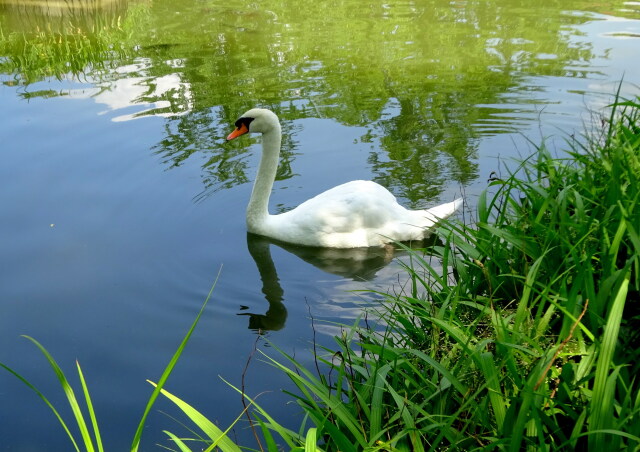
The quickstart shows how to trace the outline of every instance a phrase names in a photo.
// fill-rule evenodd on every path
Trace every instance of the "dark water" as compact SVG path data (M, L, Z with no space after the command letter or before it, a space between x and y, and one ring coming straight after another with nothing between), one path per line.
M382 251L356 256L286 247L246 235L243 217L260 148L255 138L223 142L237 116L255 104L275 109L283 119L283 159L272 197L272 212L285 210L334 185L357 178L374 179L394 192L407 207L431 206L464 193L471 209L492 171L502 172L512 157L528 154L544 135L554 149L592 123L591 113L607 105L623 76L622 92L634 96L640 83L640 8L637 2L614 2L606 9L589 2L552 2L540 8L523 2L394 2L383 5L350 1L307 4L275 0L268 8L247 2L70 2L0 2L0 359L35 383L60 408L65 400L45 359L21 334L33 336L49 349L74 383L76 358L88 379L107 450L127 450L151 389L146 379L156 380L193 320L219 271L220 277L205 315L166 388L226 427L242 410L239 396L219 378L239 386L243 369L259 334L307 364L314 334L309 316L315 317L316 340L327 345L339 328L323 321L352 322L366 306L380 301L355 289L398 290L399 266ZM72 450L70 444L48 408L13 376L0 372L0 451ZM255 355L246 377L247 393L260 396L259 401L286 424L296 427L299 411L279 390L291 385ZM159 410L176 414L169 402L160 399L144 433L142 450L157 450L156 442L167 444L162 429L182 433L181 427ZM235 434L247 445L252 437L242 423ZM276 355L263 339L257 348Z

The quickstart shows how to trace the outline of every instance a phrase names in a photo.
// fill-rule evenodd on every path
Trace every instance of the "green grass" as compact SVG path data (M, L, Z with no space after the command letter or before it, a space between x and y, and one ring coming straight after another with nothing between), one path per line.
M298 390L291 395L306 413L299 432L312 428L322 451L510 450L640 450L640 393L636 376L638 372L639 328L640 198L640 104L638 100L615 103L601 130L586 137L584 146L572 141L566 154L555 158L543 145L507 177L493 180L477 202L477 220L472 226L450 222L439 229L440 244L426 251L428 256L437 255L440 266L430 265L431 258L408 248L412 263L405 268L411 281L400 294L386 295L384 306L344 330L334 346L317 354L317 368L309 369L284 352L264 358L291 378ZM253 413L268 438L269 450L276 450L274 436L280 427L261 410ZM290 446L295 433L282 431L281 438Z
M28 336L24 336L37 346L47 360L55 374L64 392L73 414L73 418L80 433L80 438L76 438L69 427L68 423L44 394L33 385L24 377L8 365L0 363L0 366L12 374L38 395L51 410L66 433L76 451L84 450L91 452L104 450L96 413L92 404L88 387L80 366L76 361L77 370L85 403L83 408L68 379L59 365L46 349L38 341ZM191 326L161 375L157 384L153 383L154 389L145 407L140 421L134 434L130 450L133 452L138 450L147 417L160 394L169 395L163 388L184 350L203 313L215 286L215 282ZM217 440L216 446L225 452L235 452L240 449L226 438L226 432L222 432L218 427L211 423L208 430Z
M640 450L640 392L638 388L639 313L640 229L640 105L638 100L615 103L601 131L591 134L582 146L572 142L566 155L554 157L542 146L505 178L495 179L478 200L477 221L471 227L452 222L440 228L441 245L427 251L438 256L444 265L435 267L422 255L412 250L412 265L406 267L411 282L402 293L386 297L386 303L373 317L346 330L318 359L325 369L318 375L282 352L283 359L267 358L298 386L297 400L320 439L322 448L329 451L384 450Z

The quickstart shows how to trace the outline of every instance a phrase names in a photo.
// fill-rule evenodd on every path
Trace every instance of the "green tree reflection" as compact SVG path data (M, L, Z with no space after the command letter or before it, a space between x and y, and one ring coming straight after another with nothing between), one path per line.
M513 131L523 119L512 110L498 107L506 95L511 99L527 98L532 87L526 83L531 75L585 77L590 70L588 64L595 56L589 43L575 39L575 26L595 18L586 13L576 14L571 11L598 11L605 6L583 1L552 1L538 7L522 0L448 2L441 0L375 2L337 1L301 3L281 0L264 3L205 0L199 2L159 0L152 3L115 1L104 7L102 2L83 3L84 7L56 10L53 6L36 8L0 3L0 70L5 84L28 84L46 77L77 77L111 90L118 80L136 78L138 84L147 84L145 92L128 100L131 105L152 105L131 116L166 115L165 137L153 149L169 167L178 166L195 154L203 160L203 195L249 181L245 150L236 144L222 146L222 139L238 114L256 105L274 108L286 125L280 179L293 176L290 164L295 155L294 129L299 118L324 117L348 126L363 126L369 131L360 138L373 144L369 160L375 179L414 205L437 197L446 181L454 180L464 185L476 177L474 160L479 135ZM622 0L606 7L624 14Z

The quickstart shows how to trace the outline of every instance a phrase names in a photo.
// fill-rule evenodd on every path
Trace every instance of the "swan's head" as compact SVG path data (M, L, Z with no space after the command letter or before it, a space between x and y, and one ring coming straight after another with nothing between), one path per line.
M232 133L228 135L227 140L231 140L247 133L266 133L275 129L279 130L280 126L278 118L274 113L266 109L254 108L244 113L235 123L236 128Z

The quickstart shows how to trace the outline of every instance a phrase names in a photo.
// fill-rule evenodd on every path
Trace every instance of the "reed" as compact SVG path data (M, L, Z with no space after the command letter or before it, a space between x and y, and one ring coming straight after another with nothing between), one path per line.
M299 390L291 394L306 413L299 432L312 429L320 444L306 443L306 447L329 451L519 450L637 450L640 446L640 393L637 383L639 339L640 210L638 206L640 174L640 100L614 102L601 130L589 134L582 144L571 140L567 154L556 158L543 146L504 178L495 178L479 199L475 224L445 223L438 231L441 241L423 254L407 248L412 260L405 268L411 282L399 293L384 295L383 307L346 327L334 346L316 353L316 366L310 370L279 349L279 356L264 358L290 377ZM276 450L275 433L293 449L301 449L302 434L285 431L262 410L253 413L267 438L267 450ZM439 266L432 265L428 256L438 256Z
M438 257L443 265L437 267L415 250L407 269L411 282L400 294L386 295L385 304L372 316L345 330L333 349L326 349L317 357L323 368L320 373L307 369L282 351L283 360L266 357L293 380L300 392L294 395L327 451L386 450L603 450L607 448L636 450L640 445L640 392L638 388L639 312L640 228L640 101L616 101L600 132L590 134L582 145L571 141L566 155L555 157L542 145L506 177L493 180L477 204L477 222L470 226L448 222L438 232L443 242L427 252Z
M64 419L47 397L23 376L11 367L0 362L0 366L12 374L38 395L41 400L52 410L60 425L67 434L75 451L85 450L89 452L102 452L104 448L96 413L92 404L88 387L79 363L75 362L85 403L83 407L71 384L62 369L46 348L36 340L28 336L24 336L32 342L39 349L46 359L54 372L64 392L73 414L73 418L80 433L80 438L76 437L69 426L70 422ZM216 284L215 281L199 312L160 377L157 384L153 383L154 388L144 409L140 421L134 434L130 450L134 452L138 450L147 417L161 392L167 397L167 393L163 388L176 365L199 321L211 297ZM208 431L216 438L222 451L235 452L239 449L226 438L226 433L210 422Z

